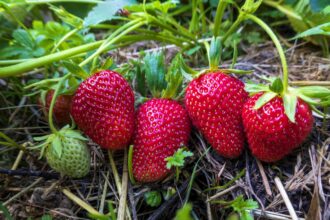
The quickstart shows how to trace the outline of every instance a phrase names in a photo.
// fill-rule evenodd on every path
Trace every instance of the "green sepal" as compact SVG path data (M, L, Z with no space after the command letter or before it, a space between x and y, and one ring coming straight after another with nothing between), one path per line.
M254 94L261 92L270 91L269 87L265 85L261 84L256 84L250 81L249 81L245 83L245 87L244 90L253 95Z
M61 158L63 150L63 146L61 141L61 137L59 135L55 135L55 136L51 143L51 148L55 155L56 155L60 158Z
M283 95L283 101L285 113L291 122L295 123L295 118L297 103L297 96L293 94L287 93Z
M211 41L211 43L209 47L208 44L205 44L206 48L208 52L208 56L210 69L211 71L216 70L218 69L219 63L220 65L222 47L221 42L221 38L219 37L213 37Z
M308 97L313 98L320 98L318 99L326 98L330 96L330 89L329 89L325 87L317 86L304 86L306 87L301 87L296 89L298 92Z
M49 138L49 135L43 135L45 136L35 137L32 139L36 141L41 141L45 140Z
M69 129L67 130L66 131L61 133L63 136L70 138L79 139L77 140L87 141L88 139L82 136L82 134L78 131Z
M171 63L165 78L167 83L166 89L162 91L162 98L170 98L175 99L178 95L180 93L180 89L182 89L183 77L183 71L182 66L183 58L181 54L177 54Z
M271 92L266 92L261 96L260 96L258 100L256 102L254 106L254 109L257 110L263 106L278 95L277 93Z
M163 51L156 51L158 52L150 53L146 54L146 55L143 60L144 62L146 81L149 88L154 98L155 97L160 97L161 95L162 89L163 91L166 87L165 74L165 56Z
M283 92L283 83L281 79L280 78L276 78L271 84L270 86L269 84L269 89L274 92L280 94Z

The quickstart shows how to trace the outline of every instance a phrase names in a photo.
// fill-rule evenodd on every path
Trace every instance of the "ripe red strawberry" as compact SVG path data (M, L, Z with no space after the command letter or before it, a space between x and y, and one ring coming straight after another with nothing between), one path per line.
M239 80L220 72L215 72L211 73L203 74L189 83L185 97L185 105L193 123L202 133L206 139L217 152L221 155L228 158L234 158L240 155L244 147L244 134L242 122L241 113L244 104L248 97L247 93L244 89L244 84Z
M128 145L133 133L134 123L134 95L130 86L124 78L119 74L113 71L107 70L96 73L81 83L74 96L72 106L71 113L79 128L95 142L104 148L111 149L122 149Z
M242 112L243 122L249 145L253 155L259 159L266 162L274 162L281 159L288 154L295 148L302 143L311 131L313 124L313 120L312 113L308 105L302 100L298 98L295 115L295 123L291 122L285 113L282 97L277 96L257 110L254 107L256 102L263 93L258 93L250 98L245 104Z
M58 124L61 125L69 124L71 122L70 113L71 106L72 100L73 95L59 95L56 100L53 110L53 117ZM44 112L47 117L48 114L50 105L54 94L54 90L49 90L46 95L45 103L44 107L41 103Z
M172 156L181 146L189 144L188 142L190 131L190 123L188 115L185 109L176 101L167 99L156 99L154 98L141 105L137 113L136 122L136 130L134 136L133 167L134 178L139 182L150 182L160 180L167 176L170 171L166 167L166 163L165 158Z

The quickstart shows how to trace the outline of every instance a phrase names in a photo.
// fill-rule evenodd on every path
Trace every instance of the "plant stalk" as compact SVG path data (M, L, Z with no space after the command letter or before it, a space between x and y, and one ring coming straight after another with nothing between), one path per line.
M279 40L271 29L267 24L257 17L251 14L246 14L246 19L250 19L256 23L261 27L262 27L272 40L276 47L279 54L282 66L283 72L282 78L283 82L283 93L286 93L288 89L288 68L286 59L284 51Z

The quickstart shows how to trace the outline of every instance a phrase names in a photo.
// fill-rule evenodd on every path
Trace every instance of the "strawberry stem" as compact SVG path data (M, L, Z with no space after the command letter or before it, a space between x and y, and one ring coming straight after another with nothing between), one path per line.
M133 145L130 145L128 155L128 171L130 180L132 184L135 184L136 182L134 178L133 171L133 167L132 163L133 157Z
M283 79L283 93L286 93L288 90L288 68L286 59L284 51L280 43L280 42L274 33L271 29L267 24L257 17L251 14L246 14L246 19L250 19L256 23L266 31L266 32L272 40L276 47L279 54L282 66L283 72L282 81Z
M58 83L57 88L56 88L54 93L52 99L49 109L48 118L49 122L49 126L53 134L54 132L54 134L58 133L58 132L54 125L53 120L53 111L56 100L59 93L64 82L71 74L69 73L61 78L61 79Z

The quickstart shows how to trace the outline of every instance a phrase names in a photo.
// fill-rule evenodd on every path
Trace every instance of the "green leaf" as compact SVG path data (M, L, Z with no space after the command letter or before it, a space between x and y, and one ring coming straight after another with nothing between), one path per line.
M175 220L193 220L192 215L191 217L192 205L190 203L186 203L183 207L178 210L177 210L175 218Z
M5 218L7 220L13 220L13 219L10 214L8 210L3 204L4 203L0 202L0 210Z
M330 22L328 22L309 29L301 33L300 33L293 38L294 39L306 37L316 35L321 35L330 36Z
M283 101L285 113L288 117L291 122L295 123L295 118L297 102L297 96L292 94L284 94L283 99Z
M52 10L53 10L58 17L64 22L68 24L74 26L72 27L78 28L82 27L83 23L83 20L80 18L70 13L63 8L61 7L57 7L53 5L52 5L48 8Z
M47 214L45 216L44 214L41 218L41 220L52 220L52 216Z
M279 94L282 93L283 89L283 84L281 79L280 78L276 78L269 87L271 91L272 91Z
M235 211L241 214L241 215L247 211L253 210L258 208L259 207L257 202L251 199L245 200L244 199L242 195L239 195L236 199L232 201L230 205L233 209Z
M329 89L325 87L319 86L304 86L306 87L301 87L297 89L296 90L300 93L308 97L313 98L322 98L330 96L330 89Z
M156 191L149 191L144 194L144 198L147 204L152 207L157 207L161 204L162 200L162 197L160 192Z
M259 98L256 102L254 108L256 110L262 107L263 106L278 95L277 93L271 92L267 92L265 93L261 96Z
M161 92L166 88L165 73L165 56L163 51L157 51L159 52L150 53L146 54L146 55L143 60L144 64L146 80L148 87L152 93L153 97L159 97L161 96Z
M27 31L22 29L18 29L13 32L13 38L21 45L27 48L33 49L35 47L35 43L33 38L31 36Z
M129 5L136 4L136 0L107 0L105 1L100 3L91 10L88 15L84 20L84 26L96 25L102 22L112 20L115 16L116 12L120 9L124 8L124 7Z
M165 158L165 161L167 161L166 167L168 168L166 169L171 169L173 167L182 167L184 166L185 158L193 156L193 153L189 151L184 150L184 148L180 148L172 156Z
M309 0L312 11L316 12L320 12L323 9L330 5L330 4L329 0Z
M63 64L68 70L70 72L75 76L82 79L87 79L89 76L89 74L81 67L77 64L71 61L64 61L62 62Z
M61 139L59 135L56 135L52 141L51 144L52 150L55 154L56 155L60 158L61 158L62 154L63 147L62 144Z

